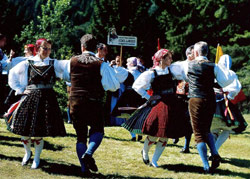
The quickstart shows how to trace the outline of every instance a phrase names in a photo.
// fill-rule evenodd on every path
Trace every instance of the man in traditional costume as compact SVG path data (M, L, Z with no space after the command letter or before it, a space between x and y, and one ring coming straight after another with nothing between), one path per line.
M111 91L116 91L120 86L120 82L117 80L114 69L107 63L95 56L93 52L96 47L96 41L92 34L87 34L81 37L81 48L82 54L78 56L72 57L70 63L71 88L70 95L70 113L77 136L76 150L81 166L81 170L83 175L89 175L90 173L89 169L93 171L98 171L93 155L96 150L99 146L103 138L104 132L103 104L104 91L110 90ZM87 146L87 138L89 134L89 141ZM90 130L88 130L88 126L90 126Z
M213 89L214 85L214 79L216 79L218 84L222 87L224 87L228 85L237 79L236 74L232 71L228 70L213 63L208 60L206 56L208 52L208 46L206 42L201 41L194 44L194 51L195 59L188 63L187 77L189 84L189 110L192 123L192 126L195 137L195 141L197 142L197 147L198 151L203 163L203 168L205 173L212 172L220 165L221 158L218 153L216 149L214 139L212 133L210 132L210 128L213 116L215 112L215 108L216 104L215 99L215 94ZM207 149L206 144L209 146L212 157L212 164L210 168L207 158ZM233 96L228 96L229 100L235 97Z

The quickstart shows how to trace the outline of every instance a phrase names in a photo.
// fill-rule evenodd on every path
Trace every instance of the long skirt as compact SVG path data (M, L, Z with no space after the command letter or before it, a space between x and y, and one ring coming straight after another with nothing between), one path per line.
M178 100L172 100L172 102L166 104L165 102L161 101L156 105L152 106L146 103L143 107L141 107L135 111L132 115L122 126L131 132L139 134L143 134L158 137L176 138L185 136L189 132L187 126L191 126L189 122L185 116L185 111L179 107Z
M56 94L53 89L40 89L38 90L32 90L26 95L22 96L21 100L16 108L11 114L11 116L8 116L8 129L12 132L19 135L23 136L38 137L44 137L49 136L53 137L58 136L65 136L66 132L63 119L61 113L56 97Z
M217 98L216 107L216 112L215 112L211 127L211 131L215 130L213 129L218 129L220 128L226 130L231 130L232 133L240 133L244 131L248 125L238 108L237 104L234 104L229 101L229 108L226 108L225 101L223 98L223 95L219 94L216 94L216 100ZM223 100L218 100L221 99ZM230 113L231 110L231 115Z

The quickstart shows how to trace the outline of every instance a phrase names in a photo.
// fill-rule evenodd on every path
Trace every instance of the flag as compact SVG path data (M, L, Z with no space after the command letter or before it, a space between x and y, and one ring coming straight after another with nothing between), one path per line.
M161 49L160 44L160 39L158 37L158 50L160 50Z
M217 45L216 56L215 63L218 64L220 58L223 54L222 47L221 48L220 44Z

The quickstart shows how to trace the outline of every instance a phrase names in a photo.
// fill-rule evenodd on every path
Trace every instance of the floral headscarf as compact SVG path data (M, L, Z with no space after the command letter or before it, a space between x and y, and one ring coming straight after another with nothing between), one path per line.
M153 68L157 66L159 66L159 64L163 56L164 56L170 51L167 49L161 49L157 51L152 58L153 62Z

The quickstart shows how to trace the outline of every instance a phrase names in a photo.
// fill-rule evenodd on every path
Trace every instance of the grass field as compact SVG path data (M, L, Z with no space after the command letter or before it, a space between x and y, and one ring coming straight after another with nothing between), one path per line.
M239 135L232 135L219 150L220 154L223 158L223 162L213 175L208 174L206 175L202 174L202 163L197 152L193 137L191 143L191 154L181 154L180 151L184 143L184 138L181 138L178 144L174 145L171 139L168 144L159 161L160 168L149 167L143 163L140 152L143 146L143 142L134 142L130 141L130 134L123 127L105 127L105 136L102 143L94 155L97 164L100 172L94 174L93 178L179 178L183 179L202 178L243 178L250 179L250 127L244 133ZM43 178L55 179L60 178L79 178L80 166L75 150L76 136L75 132L71 124L65 124L67 132L67 137L49 138L45 138L45 145L41 155L41 166L38 170L30 170L31 162L28 166L22 167L21 162L24 153L24 149L20 141L20 137L11 133L6 130L6 126L4 120L0 118L0 179L11 178L34 178L38 179ZM250 125L250 115L245 115L246 120ZM150 157L153 155L154 147L150 151ZM34 154L33 146L32 150Z

